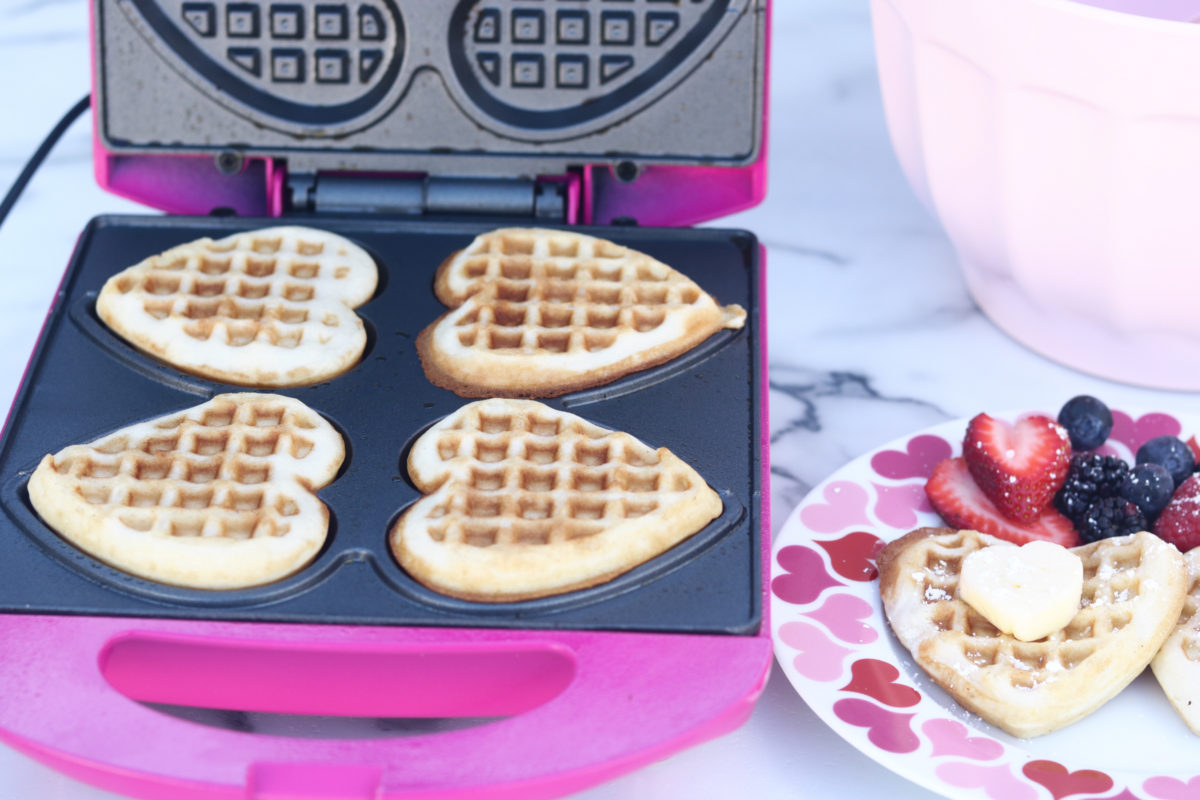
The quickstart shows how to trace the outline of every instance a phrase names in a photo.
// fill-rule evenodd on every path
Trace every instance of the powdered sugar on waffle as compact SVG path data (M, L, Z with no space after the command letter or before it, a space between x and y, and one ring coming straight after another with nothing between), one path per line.
M489 602L521 600L574 590L606 581L663 552L701 529L721 513L721 499L693 469L665 448L653 449L626 433L612 431L533 401L491 399L469 404L432 427L413 446L407 463L411 478L425 495L406 511L391 532L390 543L397 560L414 577L434 590L461 598Z
M43 459L29 480L29 496L36 511L53 530L98 560L153 581L203 589L240 588L275 581L303 567L318 553L327 535L329 512L313 492L333 479L346 454L341 435L320 416L296 399L270 394L240 393L220 395L194 408L129 426L86 445L73 445Z
M746 315L738 305L722 307L687 277L645 254L602 239L568 231L511 228L483 234L440 266L434 287L440 300L453 309L420 334L417 345L430 380L463 396L551 396L604 383L676 357L723 328L742 328Z
M1001 540L973 531L928 528L915 531L889 544L879 556L880 589L887 618L898 639L912 654L917 663L961 705L1015 736L1030 737L1047 733L1086 716L1120 691L1144 669L1174 627L1187 588L1183 558L1174 547L1147 533L1103 540L1071 550L1084 564L1084 583L1079 612L1065 628L1035 642L1022 642L999 631L957 595L961 559L981 548L1001 544Z
M235 234L216 241L206 238L180 245L116 274L106 282L97 300L97 314L112 329L135 346L187 372L228 383L250 386L275 387L311 384L341 374L359 359L366 345L365 327L353 309L370 299L379 280L375 263L366 252L342 237L323 231L295 226L283 226Z
M1189 578L1188 596L1177 625L1152 662L1153 672L1171 703L1193 732L1200 734L1200 548L1194 548L1185 554Z

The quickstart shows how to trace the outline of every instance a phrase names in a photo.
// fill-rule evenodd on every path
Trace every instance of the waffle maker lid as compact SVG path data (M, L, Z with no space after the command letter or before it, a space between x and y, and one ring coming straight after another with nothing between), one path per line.
M317 213L500 215L572 223L689 224L757 204L765 192L766 0L463 0L437 3L390 0L279 3L262 0L94 0L96 174L102 186L171 213L206 214L219 207L246 216Z

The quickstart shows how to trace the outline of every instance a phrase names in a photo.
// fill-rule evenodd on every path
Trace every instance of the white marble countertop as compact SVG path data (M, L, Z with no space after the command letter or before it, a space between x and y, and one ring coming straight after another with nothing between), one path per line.
M752 229L768 247L773 532L812 486L853 458L893 438L946 419L1015 408L1055 408L1073 394L1092 393L1118 405L1200 411L1200 396L1138 389L1092 378L1049 362L1012 341L982 315L968 295L948 242L905 184L891 150L882 114L866 0L780 0L774 10L769 198L760 207L713 224ZM736 731L579 795L594 800L605 798L887 796L900 800L933 796L887 771L828 731L776 668L748 724ZM33 181L0 232L0 404L8 408L75 240L91 216L111 212L154 213L99 190L91 176L90 117L74 125ZM0 127L0 187L7 188L41 140L63 113L89 91L86 0L0 0L0 104L8 121ZM0 745L0 797L87 800L116 797L58 774Z

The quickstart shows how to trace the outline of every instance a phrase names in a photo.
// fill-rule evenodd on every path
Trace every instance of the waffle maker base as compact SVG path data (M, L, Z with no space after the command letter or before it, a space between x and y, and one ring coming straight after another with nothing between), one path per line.
M279 223L272 219L109 216L94 219L84 232L52 308L0 443L0 627L7 647L0 661L0 738L67 773L104 788L141 797L541 797L572 792L738 726L748 715L764 683L772 652L763 610L765 530L765 348L761 248L748 232L709 229L581 229L648 253L683 272L724 304L739 303L749 311L745 329L721 332L679 359L599 388L546 401L601 425L629 432L652 446L666 446L699 471L725 503L722 516L683 544L604 585L554 598L491 605L455 600L427 590L403 572L387 550L386 533L395 517L419 496L404 472L407 449L424 428L468 402L427 382L414 348L416 333L445 310L432 293L433 272L447 255L503 221L294 220L342 234L365 247L381 267L380 289L359 311L370 333L367 350L357 367L330 382L285 391L326 416L347 439L347 461L337 479L318 494L332 512L329 542L315 561L295 576L257 588L215 593L164 586L110 568L72 547L43 525L28 503L26 479L44 454L171 411L188 408L232 387L183 374L129 347L98 321L93 305L102 282L124 267L181 242ZM352 741L275 738L195 725L142 705L147 702L244 711L384 717L486 717L490 723L427 736Z

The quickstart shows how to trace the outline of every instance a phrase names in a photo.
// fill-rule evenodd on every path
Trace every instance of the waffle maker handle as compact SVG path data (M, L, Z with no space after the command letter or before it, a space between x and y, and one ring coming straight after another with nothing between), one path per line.
M550 797L580 790L735 728L745 720L765 682L771 658L770 637L283 625L167 620L10 615L0 618L0 684L7 688L0 710L0 739L64 773L104 789L141 798L271 800L496 797ZM189 722L142 703L292 714L382 717L489 717L492 721L442 733L367 739L325 739L259 735Z

